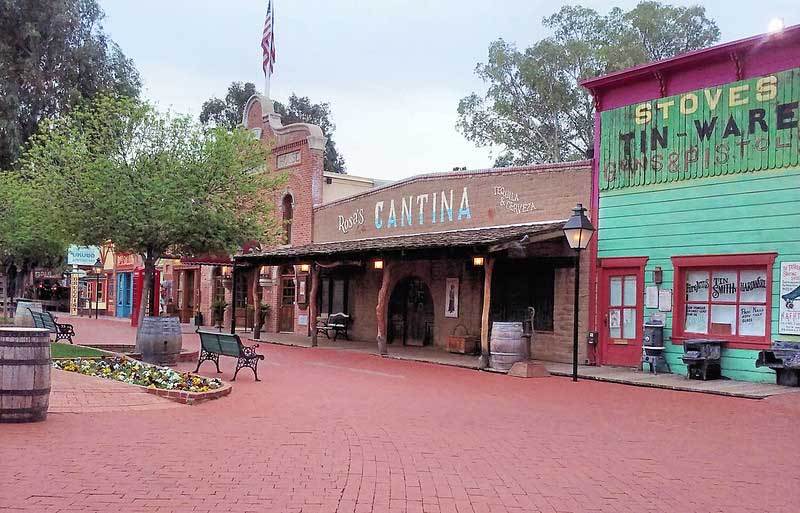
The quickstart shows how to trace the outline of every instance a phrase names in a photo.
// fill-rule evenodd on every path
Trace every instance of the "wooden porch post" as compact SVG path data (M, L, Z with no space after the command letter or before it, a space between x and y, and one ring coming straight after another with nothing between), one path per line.
M316 262L311 261L311 287L309 301L309 326L311 338L311 347L318 347L317 320L318 313L317 310L317 300L319 276L319 268Z
M388 354L387 343L387 302L389 290L389 286L391 275L391 263L385 260L384 265L381 286L376 307L377 331L377 335L378 351L380 355L384 355Z
M489 346L489 320L491 304L491 289L493 269L495 260L494 257L487 257L485 261L484 270L483 304L482 308L481 327L481 354L479 360L479 367L484 368L489 366L490 347Z
M235 262L231 269L231 277L232 281L231 288L231 318L230 333L235 335L236 325L236 281L236 267Z

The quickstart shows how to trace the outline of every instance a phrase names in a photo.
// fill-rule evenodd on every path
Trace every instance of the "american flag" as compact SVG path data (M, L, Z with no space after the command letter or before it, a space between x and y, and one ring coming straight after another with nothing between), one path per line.
M274 39L274 13L272 5L272 0L269 0L261 44L263 51L263 64L262 66L265 76L269 76L273 73L274 65L276 59Z

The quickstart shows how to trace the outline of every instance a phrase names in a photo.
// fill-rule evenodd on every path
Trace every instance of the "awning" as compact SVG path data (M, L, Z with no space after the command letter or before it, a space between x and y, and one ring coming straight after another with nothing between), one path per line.
M281 263L303 258L350 256L357 254L376 254L397 251L454 248L480 248L487 251L492 246L513 241L524 241L526 236L542 240L553 239L563 237L562 229L565 221L551 221L553 222L460 230L391 237L386 237L337 242L311 244L299 246L269 248L263 251L237 255L234 259L239 262Z

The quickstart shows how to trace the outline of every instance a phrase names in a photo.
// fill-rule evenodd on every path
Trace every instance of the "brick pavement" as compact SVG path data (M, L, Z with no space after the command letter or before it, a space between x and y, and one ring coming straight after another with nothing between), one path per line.
M719 397L558 378L525 380L469 370L381 358L352 352L261 346L267 356L260 384L242 371L230 397L202 404L158 410L51 414L45 423L0 426L0 511L217 512L429 512L433 513L558 512L795 512L800 501L800 462L790 448L796 439L800 407L799 393L759 401ZM224 379L232 375L233 361L223 360ZM216 376L210 363L202 373Z
M144 392L141 388L129 385L112 380L52 369L51 378L51 390L48 413L80 413L160 409L174 408L181 406L173 401Z

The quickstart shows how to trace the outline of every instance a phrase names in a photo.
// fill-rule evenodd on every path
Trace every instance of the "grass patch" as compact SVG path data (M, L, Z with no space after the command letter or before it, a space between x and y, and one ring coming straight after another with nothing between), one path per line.
M107 354L97 349L63 343L53 343L51 346L51 354L52 358L73 358L96 357L100 357L107 356Z

